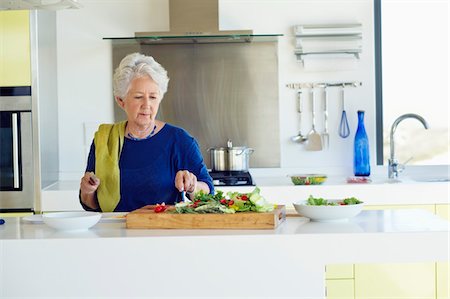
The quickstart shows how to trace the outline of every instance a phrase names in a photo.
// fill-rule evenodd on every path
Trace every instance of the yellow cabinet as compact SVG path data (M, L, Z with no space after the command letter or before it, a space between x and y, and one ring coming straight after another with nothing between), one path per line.
M436 276L437 281L436 286L437 287L436 294L437 299L450 299L449 288L450 274L449 276L450 268L449 261L445 262L438 262L436 265ZM450 205L446 204L437 204L436 207L436 214L442 218L450 220Z
M327 299L350 299L354 298L354 264L334 264L332 265L326 265L326 289Z
M0 213L0 218L17 217L21 217L33 215L33 213L31 212L20 212L16 213Z
M352 279L330 279L326 281L326 298L329 299L354 299L354 280Z
M405 299L409 298L434 299L436 290L435 285L435 263L404 263L400 264L355 264L355 297L359 299L373 299L388 298Z
M436 207L436 214L440 217L445 219L450 220L450 205L448 204L437 204Z
M0 11L0 87L9 86L31 86L31 74L30 51L30 30L29 11L23 10L14 11L10 10Z
M332 265L327 265L326 268L326 279L353 279L354 275L353 264L334 264Z

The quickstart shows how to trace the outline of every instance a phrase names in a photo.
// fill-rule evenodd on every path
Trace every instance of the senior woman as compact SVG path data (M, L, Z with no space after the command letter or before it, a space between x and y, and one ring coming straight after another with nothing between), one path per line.
M115 71L113 80L115 101L126 112L127 120L119 123L100 125L90 149L85 175L81 178L80 189L80 201L84 209L107 212L118 211L131 211L146 205L160 203L173 204L179 197L180 192L185 191L189 197L201 190L207 193L214 193L214 186L203 161L197 141L181 128L155 119L163 96L167 89L169 79L166 70L151 57L138 53L134 53L125 57Z

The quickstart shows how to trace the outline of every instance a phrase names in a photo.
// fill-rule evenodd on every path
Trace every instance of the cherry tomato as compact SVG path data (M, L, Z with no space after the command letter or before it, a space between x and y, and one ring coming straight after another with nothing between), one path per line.
M241 196L241 199L245 201L248 200L248 196L244 194L244 195Z
M167 206L165 206L165 203L160 204L162 205L158 204L156 205L154 209L155 214L156 213L159 213L164 212L167 208Z
M232 201L231 199L228 203L229 206L233 205L234 203L233 199Z

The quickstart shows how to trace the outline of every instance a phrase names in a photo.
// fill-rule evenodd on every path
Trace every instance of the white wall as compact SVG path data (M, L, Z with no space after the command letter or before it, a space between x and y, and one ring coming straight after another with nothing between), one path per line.
M245 29L253 29L255 34L272 33L284 34L279 40L279 98L280 108L281 168L308 168L339 167L351 173L352 166L353 136L357 125L356 110L366 110L366 125L371 147L371 159L375 165L375 106L373 34L373 4L371 0L350 1L340 0L329 1L283 0L220 0L220 30ZM79 179L85 167L84 123L112 122L113 118L111 43L101 38L106 37L120 37L133 36L135 31L159 31L168 30L168 0L79 0L84 6L78 10L65 10L57 12L59 121L60 163L60 179ZM363 23L363 52L355 70L341 71L315 72L306 70L297 62L294 53L294 41L292 30L293 25L311 23ZM306 152L301 145L290 143L289 138L298 132L295 92L285 87L286 83L301 82L325 82L346 81L361 81L363 86L346 92L346 108L352 134L346 139L340 138L337 133L341 114L341 108L337 89L331 89L329 109L330 150L315 152ZM303 123L303 133L310 130L310 115L306 114ZM319 132L323 129L321 113L317 113L317 128ZM322 108L321 101L316 108L320 112ZM268 123L267 134L270 134L271 127ZM311 111L308 105L304 111Z

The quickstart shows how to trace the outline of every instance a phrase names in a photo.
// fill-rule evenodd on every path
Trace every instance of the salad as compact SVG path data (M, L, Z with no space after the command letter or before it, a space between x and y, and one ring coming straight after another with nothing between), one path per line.
M348 205L352 205L359 204L363 203L363 202L354 197L346 198L340 201L327 201L326 199L322 198L316 198L311 195L310 195L307 201L306 205L325 206L329 206Z
M215 195L205 193L201 191L197 193L192 201L186 202L182 202L175 204L175 208L174 213L192 213L196 214L207 213L222 213L229 214L239 212L270 212L274 210L275 205L267 202L265 198L260 195L260 189L257 187L250 193L228 192L225 197L222 191L217 191Z

